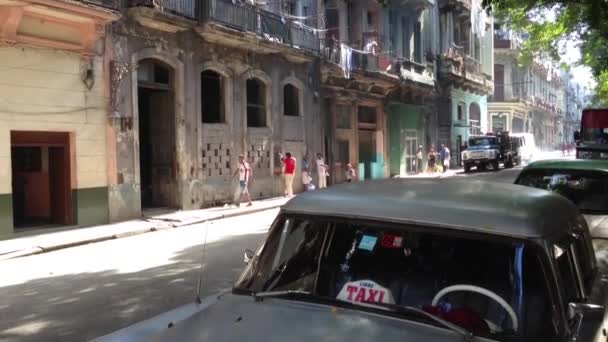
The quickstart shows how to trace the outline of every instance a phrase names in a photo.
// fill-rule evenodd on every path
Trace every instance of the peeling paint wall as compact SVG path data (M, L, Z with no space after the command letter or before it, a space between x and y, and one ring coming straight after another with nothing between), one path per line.
M249 191L254 198L282 195L281 165L276 155L278 151L294 150L296 156L322 150L322 128L319 113L319 63L312 57L310 62L298 63L290 62L280 53L262 55L255 52L255 47L231 48L219 43L208 43L193 31L166 33L141 26L128 18L114 25L112 38L114 61L137 62L142 58L156 58L171 66L175 76L176 154L176 175L177 197L175 206L184 209L193 209L233 202L237 193L238 179L233 177L239 153L245 155L254 168L254 179ZM137 72L122 81L118 92L119 112L122 118L114 123L117 153L116 162L117 184L110 188L110 216L114 220L140 216L141 204L139 166L139 143L137 103ZM223 82L225 123L203 123L201 107L201 71L211 70L221 75ZM247 127L246 80L254 76L265 84L266 93L267 127ZM294 85L300 92L301 116L287 117L283 115L283 86L288 83Z

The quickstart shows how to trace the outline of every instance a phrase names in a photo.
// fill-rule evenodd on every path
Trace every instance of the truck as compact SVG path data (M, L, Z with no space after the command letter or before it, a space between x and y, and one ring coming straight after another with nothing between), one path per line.
M487 133L486 135L472 136L468 139L468 144L462 154L462 159L465 172L470 172L471 168L475 167L479 170L484 170L490 165L494 171L499 170L500 164L503 163L505 168L512 168L515 164L521 162L512 138L507 131L498 133Z
M574 133L574 139L576 143L576 159L608 159L608 109L592 109L588 108L583 110L581 120L581 130Z

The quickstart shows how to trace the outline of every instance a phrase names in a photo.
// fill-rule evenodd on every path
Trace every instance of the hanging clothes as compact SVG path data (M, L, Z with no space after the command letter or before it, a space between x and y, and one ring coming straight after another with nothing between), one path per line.
M341 51L340 60L340 68L344 71L344 75L346 79L350 79L350 73L352 69L352 55L353 49L344 44L341 44L341 46L340 53Z

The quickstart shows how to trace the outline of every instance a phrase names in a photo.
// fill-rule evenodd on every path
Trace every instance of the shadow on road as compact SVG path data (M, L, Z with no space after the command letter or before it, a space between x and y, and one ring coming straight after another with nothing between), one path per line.
M0 341L86 341L113 331L187 303L195 298L196 287L201 267L202 245L184 249L175 254L168 264L131 273L120 273L116 270L91 273L82 273L65 276L50 276L29 281L23 284L0 288ZM230 237L208 244L205 253L203 280L203 295L210 295L223 289L230 288L244 267L242 253L246 248L255 249L265 236L266 232ZM133 250L133 258L138 257Z

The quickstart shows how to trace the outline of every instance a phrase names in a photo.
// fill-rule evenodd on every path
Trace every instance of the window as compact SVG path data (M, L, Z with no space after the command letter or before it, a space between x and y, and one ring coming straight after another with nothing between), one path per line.
M224 83L221 75L211 70L206 70L201 73L201 100L202 122L205 123L225 123L224 108Z
M349 106L341 105L336 105L336 128L343 129L350 129L351 127L351 117L350 108Z
M350 162L349 147L349 141L347 140L338 140L337 143L337 161L346 164Z
M422 42L421 38L422 30L422 25L420 21L417 21L414 26L414 54L413 58L415 62L420 63L422 62Z
M416 230L408 225L383 224L351 219L333 220L322 216L282 215L271 229L266 242L254 260L250 262L235 286L235 293L250 296L252 291L306 291L334 305L365 310L371 302L414 307L421 309L429 306L438 292L450 284L469 284L485 288L495 293L512 306L522 329L530 340L539 341L554 340L545 338L551 332L550 294L544 281L542 264L538 260L540 252L531 245L496 239L437 234L425 229ZM521 340L511 332L512 323L502 310L497 312L494 300L485 296L467 293L463 295L452 294L448 302L454 307L466 307L499 325L501 332L494 336L488 331L489 340ZM294 297L295 301L311 301L310 296ZM376 314L394 315L399 313L377 310ZM412 315L405 315L404 319L411 319ZM482 259L479 255L489 256Z
M265 96L266 91L264 83L257 79L249 79L246 83L247 109L247 127L267 127L266 118Z
M402 46L402 57L407 60L411 59L410 46L410 38L409 21L407 17L402 17L402 23L401 21L402 31L402 35L403 39Z
M360 106L359 108L358 115L358 119L359 123L370 124L376 124L376 108L372 107Z
M368 27L374 26L373 25L373 13L370 11L368 11L367 14L367 23Z
M283 95L284 103L284 115L289 116L300 116L299 90L294 86L290 84L286 84L283 89L284 93Z
M481 59L481 39L478 35L474 35L474 52L473 56L476 61L480 61Z
M467 106L463 103L459 103L457 109L457 119L458 121L462 121L464 120L465 110L465 106Z
M480 135L481 133L481 125L480 123L481 115L479 106L475 103L470 104L469 117L470 134L473 135Z

